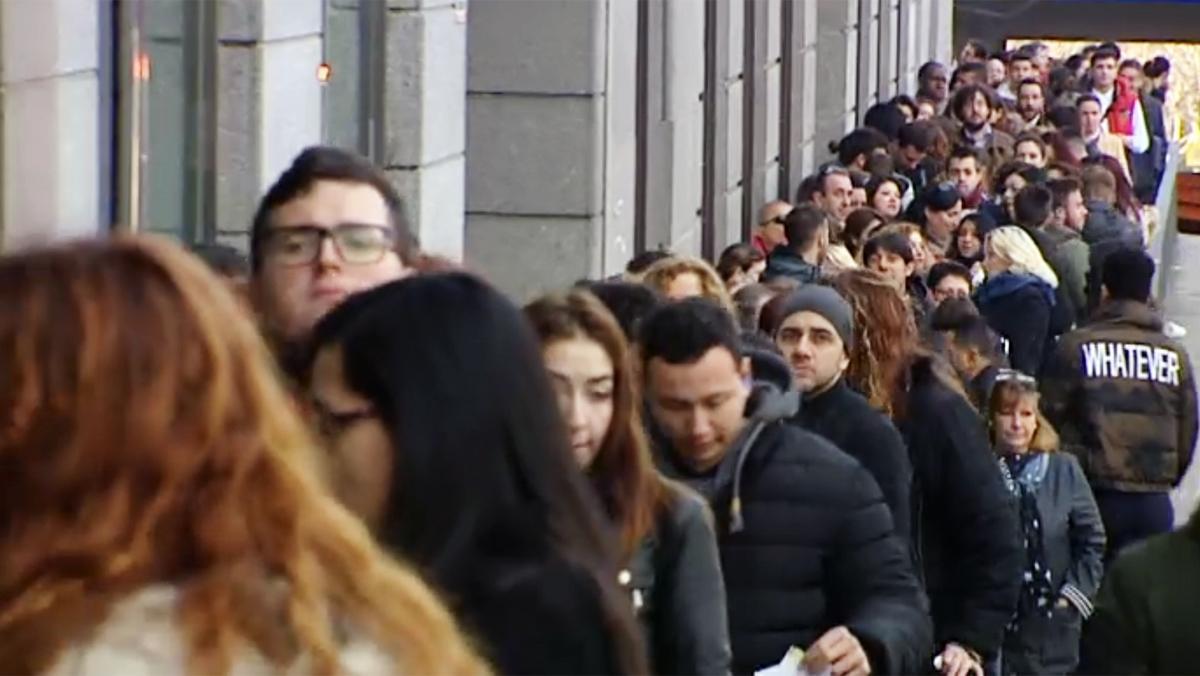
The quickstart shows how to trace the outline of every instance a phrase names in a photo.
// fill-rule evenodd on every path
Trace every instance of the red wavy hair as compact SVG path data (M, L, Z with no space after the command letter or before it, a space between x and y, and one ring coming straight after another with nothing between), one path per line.
M279 667L302 657L315 673L338 672L339 647L332 622L343 621L393 655L400 670L416 673L486 671L433 594L411 573L391 562L374 547L365 529L327 494L313 472L314 449L273 371L265 344L230 293L202 264L166 242L124 237L110 242L85 242L0 260L5 309L0 315L0 466L6 489L0 493L0 663L10 672L39 672L52 666L63 651L103 622L113 604L149 585L167 583L179 591L178 621L188 652L188 671L207 674L228 672L239 650L250 645Z

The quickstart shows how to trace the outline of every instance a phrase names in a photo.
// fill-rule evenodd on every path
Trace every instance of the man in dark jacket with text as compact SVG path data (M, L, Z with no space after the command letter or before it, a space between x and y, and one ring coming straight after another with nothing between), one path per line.
M1095 492L1108 535L1110 560L1124 547L1173 527L1174 515L1168 492L1182 480L1190 463L1197 438L1197 396L1190 362L1184 347L1162 334L1163 321L1148 305L1155 263L1141 250L1123 248L1105 258L1102 274L1104 301L1090 324L1063 337L1044 383L1044 410L1061 434L1064 449L1076 453Z
M877 483L862 465L824 440L787 423L798 403L797 393L782 394L772 386L752 387L748 360L743 357L732 318L719 307L701 299L689 299L657 310L642 326L640 343L646 398L656 436L659 466L668 475L684 482L707 497L714 511L727 594L734 673L750 673L779 662L792 645L806 650L805 665L813 673L829 668L834 676L868 673L918 673L929 668L932 632L926 600L915 577L908 551L894 532L891 517Z

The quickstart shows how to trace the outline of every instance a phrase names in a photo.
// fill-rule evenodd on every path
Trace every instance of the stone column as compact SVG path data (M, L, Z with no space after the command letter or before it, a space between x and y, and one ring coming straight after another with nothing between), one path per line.
M927 0L931 3L930 12L931 19L928 51L929 59L937 60L948 65L958 56L953 51L953 28L954 4L953 0Z
M2 139L0 247L7 250L57 239L97 234L106 223L100 213L101 168L99 157L99 0L59 0L11 1L0 2L0 34L2 67L0 109L3 119Z
M409 219L424 250L461 260L464 248L466 117L467 6L463 0L388 0L385 79L385 148L382 162L405 201Z
M468 24L467 179L466 261L503 289L522 299L599 273L602 264L606 61L605 2L574 0L474 0Z
M303 148L322 142L322 105L317 70L322 61L322 22L323 0L222 0L218 10L216 176L216 205L217 231L222 241L243 247L259 198Z
M880 95L879 82L880 60L880 10L881 0L859 0L858 65L857 73L858 83L857 99L858 111L857 119L861 121L868 108L878 102Z
M816 110L816 156L818 164L824 162L829 156L827 145L838 140L855 126L857 102L858 4L857 0L820 0L817 4L818 37L817 52L817 80L818 92Z
M898 0L881 0L879 34L879 91L881 99L888 100L901 93L899 82L900 22L900 9Z

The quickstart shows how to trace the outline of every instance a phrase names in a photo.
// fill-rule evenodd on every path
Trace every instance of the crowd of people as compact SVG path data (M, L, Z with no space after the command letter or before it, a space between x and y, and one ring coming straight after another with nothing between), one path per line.
M938 63L921 68L921 92L868 110L866 123L836 144L837 159L803 181L794 203L768 203L749 242L730 246L715 263L662 250L639 254L616 279L585 280L519 307L478 277L419 249L388 178L363 158L329 146L306 149L263 197L252 226L248 261L217 247L185 253L172 244L132 236L76 243L1 257L0 460L6 472L0 539L0 663L15 672L64 674L267 673L743 674L769 668L800 649L807 674L1183 673L1195 668L1189 620L1200 600L1200 514L1175 533L1168 492L1187 472L1197 435L1196 389L1187 352L1162 329L1138 202L1157 177L1155 109L1130 80L1113 44L1058 65L1036 46L994 56L972 42L952 76Z

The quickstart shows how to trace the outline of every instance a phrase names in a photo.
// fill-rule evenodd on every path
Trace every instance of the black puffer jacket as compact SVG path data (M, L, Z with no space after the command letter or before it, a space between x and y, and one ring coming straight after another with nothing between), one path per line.
M832 388L818 395L805 399L793 422L802 428L820 435L857 460L871 473L881 488L892 515L898 535L907 540L911 526L911 502L912 468L903 439L891 420L884 414L872 407L865 397L851 389L841 378Z
M931 630L926 601L917 582L907 550L894 533L891 518L876 482L863 466L822 439L785 422L796 412L797 394L782 395L771 386L755 392L746 425L724 460L709 472L697 474L681 462L663 440L658 445L660 466L667 475L679 478L708 498L715 516L728 602L734 673L750 673L779 661L791 645L806 647L831 628L844 624L862 642L874 673L912 673L924 670L931 655Z
M966 398L947 387L936 374L933 358L918 358L908 372L908 396L898 425L907 443L914 469L914 543L920 558L934 622L936 648L954 641L990 659L998 652L1006 626L1015 611L1020 585L1022 557L1015 511L992 454L983 423Z

